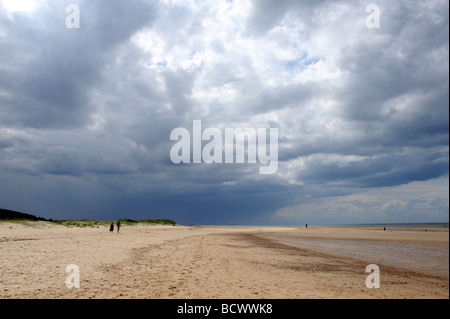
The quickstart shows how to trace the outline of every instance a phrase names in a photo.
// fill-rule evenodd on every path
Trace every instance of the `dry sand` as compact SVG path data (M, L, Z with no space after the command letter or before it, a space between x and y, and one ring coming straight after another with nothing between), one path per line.
M1 222L0 227L0 299L21 298L195 298L269 298L273 299L310 298L386 298L390 299L407 298L449 298L448 253L449 229L434 229L439 231L388 229L385 233L382 228L358 227L312 227L306 228L282 227L210 227L164 226L122 226L120 234L108 232L107 227L91 228L72 228L35 221L31 226ZM309 238L309 243L325 239L342 240L365 245L369 242L388 242L397 247L406 243L417 245L419 257L422 245L428 245L426 249L447 250L446 260L437 259L433 264L440 263L437 268L418 268L407 263L399 267L380 263L380 288L366 288L366 267L373 260L341 256L319 248L312 249L292 246ZM80 270L80 288L66 288L67 264L76 264Z

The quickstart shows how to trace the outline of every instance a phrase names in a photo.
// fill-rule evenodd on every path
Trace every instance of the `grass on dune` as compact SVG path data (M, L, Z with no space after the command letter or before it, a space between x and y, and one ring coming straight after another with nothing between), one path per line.
M52 220L34 216L34 215L1 209L0 210L0 223L5 222L23 225L33 227L39 227L47 225L60 225L68 227L92 227L109 226L113 222L116 226L117 220L112 220L108 221L102 220L80 219ZM177 223L170 219L139 219L121 218L119 220L121 224L130 226L137 225L177 225Z
M113 221L93 220L85 219L77 220L70 219L66 220L62 220L52 221L52 223L70 227L90 227L109 226L112 222L117 223L117 220ZM118 219L122 225L134 226L132 225L174 225L178 224L174 221L169 219L141 219L137 220L131 219Z

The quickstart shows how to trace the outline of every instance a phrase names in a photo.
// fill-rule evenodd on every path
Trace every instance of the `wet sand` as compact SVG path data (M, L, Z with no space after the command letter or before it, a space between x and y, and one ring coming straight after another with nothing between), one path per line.
M326 253L363 260L369 263L399 267L422 272L432 275L437 275L449 279L449 259L448 228L441 225L400 225L398 226L389 226L384 232L383 227L366 226L336 227L312 227L289 232L271 233L267 237L288 245L320 251Z
M448 246L448 231L419 233L400 231L383 232L378 229L356 228L329 228L254 227L122 226L120 234L108 232L107 227L91 228L73 228L37 223L33 227L9 223L0 223L0 298L94 298L98 299L131 298L157 299L162 298L229 298L233 299L250 298L292 299L309 298L317 299L328 298L354 299L359 298L430 298L449 299L448 273L424 271L408 266L396 266L380 264L380 288L367 288L365 282L368 275L365 270L370 261L326 252L319 248L304 248L283 242L293 238L339 240L400 243L429 244L434 247ZM67 264L76 264L80 270L80 288L66 288Z

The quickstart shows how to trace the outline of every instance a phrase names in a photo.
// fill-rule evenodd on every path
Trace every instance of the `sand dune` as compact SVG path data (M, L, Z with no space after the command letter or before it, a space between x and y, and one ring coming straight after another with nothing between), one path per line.
M108 232L107 227L91 228L72 228L36 222L33 227L10 223L0 223L0 298L243 298L449 298L449 285L448 274L428 273L402 267L380 266L380 288L369 289L365 286L367 261L335 255L317 250L295 247L282 242L288 237L364 239L434 243L448 245L448 231L438 232L417 232L397 231L383 232L378 229L344 228L330 228L244 227L122 226L120 234ZM70 264L77 264L80 272L80 288L66 288L66 266Z

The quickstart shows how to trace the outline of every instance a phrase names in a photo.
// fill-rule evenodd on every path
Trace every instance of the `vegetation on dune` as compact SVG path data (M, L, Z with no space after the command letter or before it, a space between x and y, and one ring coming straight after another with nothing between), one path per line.
M56 220L50 221L54 224L56 224L69 227L87 227L106 226L110 224L110 222L109 221L91 220L84 219L78 220L66 219L68 220Z
M3 209L0 208L0 220L18 220L39 221L46 221L46 219L41 217L37 217L31 214L28 214L15 211L11 210Z
M113 221L115 225L117 221L89 220L85 219L79 220L74 220L70 219L68 220L61 220L53 221L53 223L71 227L89 227L108 226ZM174 221L169 219L138 219L140 220L131 219L125 218L127 219L118 219L122 225L131 225L129 226L138 225L174 225L178 224Z
M18 223L29 224L29 222L39 221L43 221L64 226L71 227L91 227L108 226L112 222L116 223L118 220L103 221L105 220L96 220L84 219L74 220L76 219L58 220L46 219L41 217L37 217L33 215L10 210L0 208L0 222L5 221ZM176 225L177 223L170 219L135 219L123 218L119 220L122 225Z

